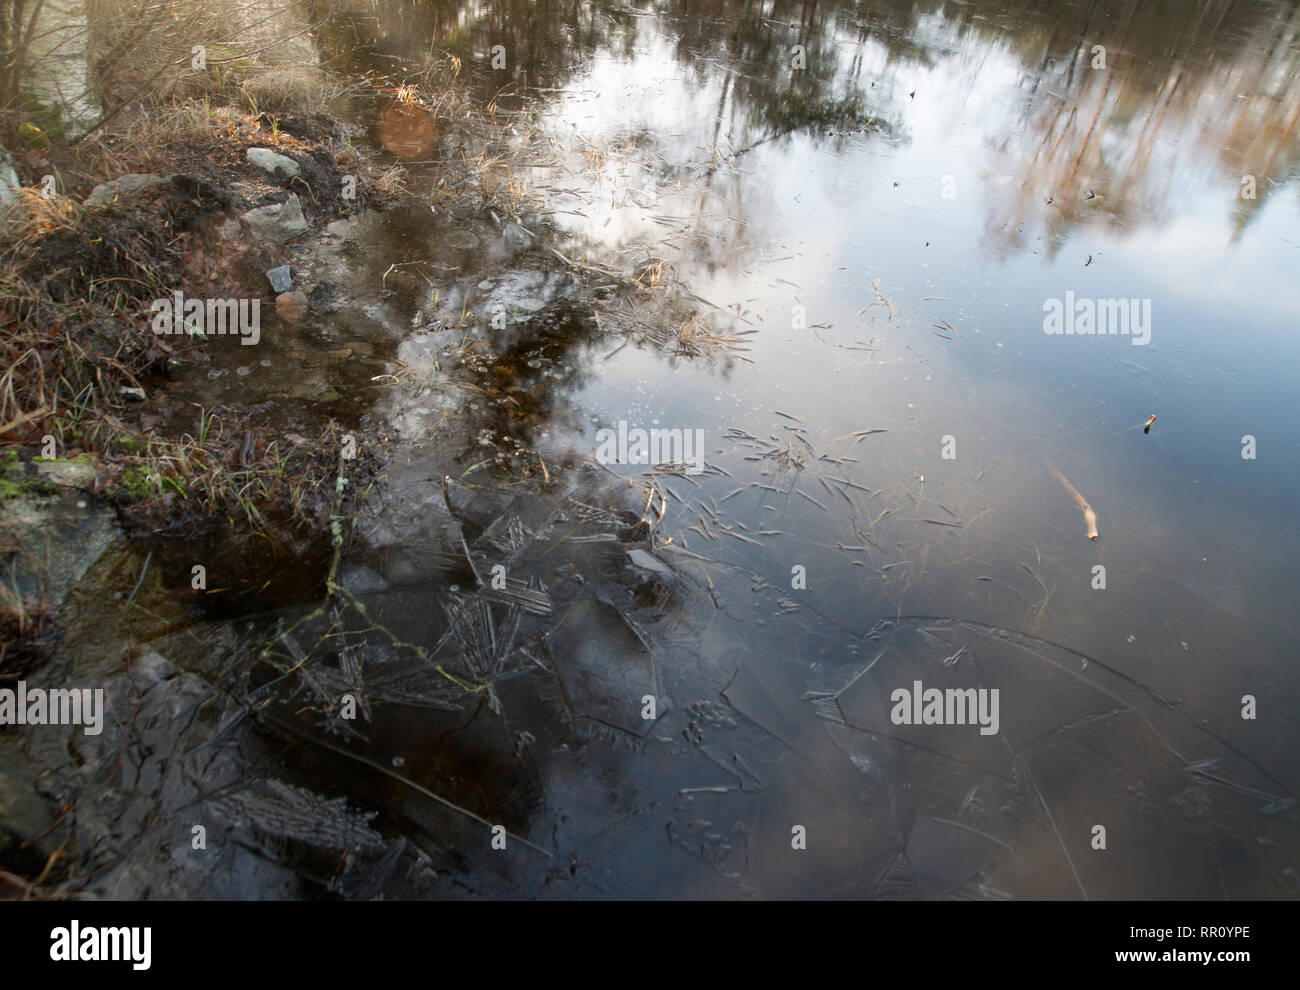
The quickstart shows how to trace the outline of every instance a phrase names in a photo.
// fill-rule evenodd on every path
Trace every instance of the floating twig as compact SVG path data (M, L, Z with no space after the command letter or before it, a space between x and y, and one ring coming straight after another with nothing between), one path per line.
M1090 540L1095 541L1099 538L1096 514L1085 498L1073 486L1049 459L1044 458L1045 464L1072 496L1082 511L1087 529L1087 535Z

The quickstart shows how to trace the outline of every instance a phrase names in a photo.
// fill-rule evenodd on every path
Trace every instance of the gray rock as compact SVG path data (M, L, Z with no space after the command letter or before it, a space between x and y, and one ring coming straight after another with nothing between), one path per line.
M36 555L17 554L6 566L5 582L24 595L41 595L56 608L61 605L68 592L113 543L115 515L111 510L89 510L84 507L84 497L75 489L93 486L93 466L61 463L35 463L33 473L66 488L56 497L36 496L11 498L0 507L0 532L8 533L21 546L40 548Z
M290 265L286 264L267 270L265 273L273 289L277 294L289 291L293 286L292 274Z
M122 176L109 182L97 185L85 201L85 205L95 206L111 204L119 199L124 199L168 183L168 179L159 175L134 173Z
M341 307L340 294L340 286L335 282L324 281L316 285L310 292L309 299L312 310L324 313L333 313Z
M90 461L75 461L67 460L45 461L37 460L32 462L37 473L62 487L89 488L93 487L96 475L96 465Z
M55 844L48 833L58 811L54 803L37 792L36 783L44 768L6 745L0 749L0 857L7 858L21 854L20 843L34 840L35 850L26 853L34 858L45 859L53 850Z
M246 154L247 160L274 176L281 170L286 178L292 178L298 176L301 170L297 162L286 156L265 148L248 148Z
M20 180L13 166L12 158L6 149L0 146L0 208L16 199L20 188Z
M268 205L244 213L240 216L247 224L255 237L262 240L284 242L309 230L309 226L303 214L300 200L296 194L290 194L287 200L282 203Z

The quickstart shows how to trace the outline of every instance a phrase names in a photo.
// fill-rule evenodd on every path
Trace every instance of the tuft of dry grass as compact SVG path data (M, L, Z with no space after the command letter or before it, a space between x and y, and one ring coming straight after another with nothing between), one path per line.
M109 483L124 497L159 502L173 497L183 500L188 507L210 515L235 514L256 529L266 525L265 506L290 507L290 515L303 522L313 520L318 507L313 495L327 488L334 450L339 446L337 437L328 434L317 443L295 449L258 431L233 427L214 414L200 409L197 430L171 439L147 434L134 452L114 454L114 476Z
M4 215L5 229L5 240L19 250L30 246L45 233L58 229L69 231L75 230L82 213L81 205L66 196L56 195L47 199L35 188L23 187L8 206ZM12 277L10 272L0 272L0 278ZM12 289L11 285L4 288Z
M243 102L253 114L263 111L290 112L310 114L332 103L349 89L314 66L297 66L268 70L246 79L239 84L239 92Z
M605 280L613 279L612 286L621 290L608 302L598 306L595 311L606 329L626 334L630 339L650 343L664 351L691 357L726 352L747 361L739 352L745 351L745 336L754 331L738 331L729 335L720 334L704 317L697 307L698 301L678 279L671 263L661 257L652 257L621 273L570 264L574 267L585 267Z
M374 186L377 191L385 196L404 195L408 193L406 182L408 175L407 171L400 165L395 165L385 171L375 179Z

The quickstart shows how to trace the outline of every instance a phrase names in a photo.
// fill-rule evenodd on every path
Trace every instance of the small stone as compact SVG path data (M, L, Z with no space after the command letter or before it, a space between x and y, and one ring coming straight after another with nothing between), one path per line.
M246 154L248 161L274 176L279 172L283 172L285 178L292 178L298 176L301 170L297 162L290 158L266 148L248 148Z
M313 310L325 313L332 313L339 309L341 304L339 299L340 291L340 286L336 283L328 281L322 281L312 288L309 299Z
M117 200L126 198L155 187L167 184L169 180L159 175L134 173L121 176L117 179L96 186L90 195L85 201L85 205L95 206L111 204Z
M288 291L278 295L275 301L276 311L283 322L290 324L298 324L306 317L309 307L308 299L305 294L300 291Z
M277 293L283 293L292 289L293 283L291 265L286 264L266 270L265 274L271 284L273 290Z

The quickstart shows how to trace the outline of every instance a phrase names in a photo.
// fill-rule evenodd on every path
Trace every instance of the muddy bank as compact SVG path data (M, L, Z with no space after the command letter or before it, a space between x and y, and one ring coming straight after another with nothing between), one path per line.
M4 257L6 294L0 314L7 368L0 497L5 587L0 675L5 687L66 688L89 661L109 698L127 712L141 704L127 676L142 642L213 615L239 614L318 596L325 588L332 544L353 498L334 489L343 438L369 403L356 390L386 366L363 340L330 354L305 327L310 317L338 309L337 284L305 281L293 263L302 246L334 218L393 205L396 190L347 139L344 124L325 114L191 105L168 108L149 142L133 142L113 160L116 176L98 183L68 147L44 148L19 162L24 175L49 167L85 178L50 199L30 189L9 205ZM77 756L72 766L41 749L10 768L16 802L0 860L17 873L65 889L79 889L100 860L93 840L64 834L51 846L32 828L38 783L66 814L80 799L79 768L97 765L96 750L79 754L63 740L55 750ZM348 452L350 481L364 486L375 458L365 450ZM6 751L45 744L6 724ZM252 370L269 367L288 388L246 381ZM107 829L121 808L83 809ZM169 696L177 684L170 669L157 696ZM170 732L173 698L163 703Z
M63 464L95 465L91 472L55 478L114 511L126 536L151 541L162 557L176 541L260 542L258 553L285 556L285 545L297 549L328 513L329 496L317 494L336 458L337 436L357 419L350 407L318 408L318 387L302 381L299 402L272 403L246 389L203 395L194 382L242 378L270 359L246 347L266 334L284 344L314 305L327 306L330 288L294 282L291 243L334 217L384 202L363 159L344 144L338 123L321 115L253 116L227 109L149 152L151 161L124 161L123 169L158 168L155 172L129 171L110 181L72 191L83 200L29 196L9 214L23 232L6 244L5 352L12 360L5 399L6 505L37 513L52 485L36 483ZM29 541L16 534L8 564L24 572L22 594L44 610L63 590L37 594L38 571Z

